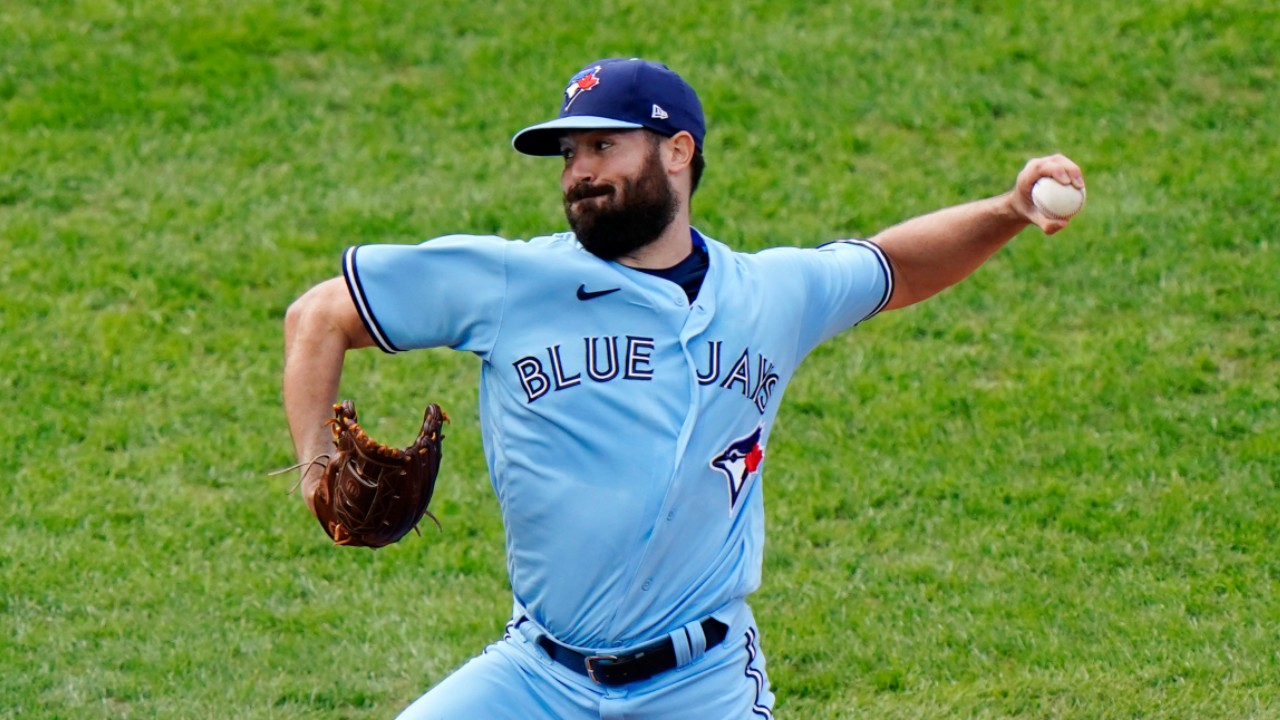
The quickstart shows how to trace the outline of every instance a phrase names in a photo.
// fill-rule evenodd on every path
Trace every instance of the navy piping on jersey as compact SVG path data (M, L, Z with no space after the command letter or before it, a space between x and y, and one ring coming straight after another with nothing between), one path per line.
M681 286L691 305L696 298L709 266L709 258L704 240L696 230L691 229L693 249L689 256L673 267L659 270L641 269L646 273L669 280ZM390 354L398 353L403 351L391 343L369 309L368 302L360 283L355 263L355 254L360 246L353 246L344 251L343 274L350 294L356 304L361 321L379 348ZM858 322L862 322L881 312L890 301L894 287L894 273L892 265L882 249L877 244L865 240L845 239L822 244L818 249L839 243L852 244L865 247L872 251L886 278L885 289L882 297L873 310Z
M344 252L343 261L343 272L349 293L356 305L359 317L372 338L380 349L387 353L394 354L402 351L390 342L369 309L368 302L360 283L355 263L355 256L358 246L351 246Z
M819 245L818 249L839 243L858 245L870 249L874 254L884 273L886 280L884 294L873 310L859 322L863 322L881 312L888 304L891 299L894 288L894 273L892 265L884 251L875 243L866 240L854 239L846 239L829 242Z

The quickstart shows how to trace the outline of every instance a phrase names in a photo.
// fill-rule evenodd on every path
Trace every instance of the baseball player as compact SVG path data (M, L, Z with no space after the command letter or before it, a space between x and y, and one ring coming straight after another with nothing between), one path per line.
M705 123L695 91L665 65L636 59L607 59L588 64L564 85L558 118L519 131L512 145L527 156L560 156L568 231L519 241L455 234L414 245L369 245L346 249L341 275L312 288L290 307L286 320L285 404L299 460L323 453L331 439L326 427L347 349L375 346L388 354L440 345L475 354L482 361L479 403L484 450L504 521L513 611L503 636L404 710L401 719L770 718L774 703L757 626L746 598L760 585L764 530L762 482L772 428L785 390L802 359L819 343L886 310L916 303L963 279L1029 223L1051 234L1067 225L1034 209L1029 190L1041 175L1084 188L1080 168L1062 155L1030 160L1006 194L909 220L866 240L841 240L816 247L779 247L752 254L737 252L690 225L690 201L701 176ZM314 508L315 468L303 471L303 495Z

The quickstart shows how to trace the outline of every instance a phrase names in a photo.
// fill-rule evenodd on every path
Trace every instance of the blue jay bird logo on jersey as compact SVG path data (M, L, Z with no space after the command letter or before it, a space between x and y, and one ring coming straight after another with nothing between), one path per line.
M727 481L730 499L730 515L736 510L751 475L758 473L764 458L764 448L760 441L763 431L762 423L746 436L732 441L725 450L710 461L710 467L724 474Z

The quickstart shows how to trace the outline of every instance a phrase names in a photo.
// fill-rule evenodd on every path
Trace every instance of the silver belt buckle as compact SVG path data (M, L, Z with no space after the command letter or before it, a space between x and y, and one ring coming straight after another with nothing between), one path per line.
M618 656L614 655L592 655L585 658L585 662L588 678L594 682L600 684L604 684L603 680L597 678L595 674L595 662L603 662L607 664L618 660Z

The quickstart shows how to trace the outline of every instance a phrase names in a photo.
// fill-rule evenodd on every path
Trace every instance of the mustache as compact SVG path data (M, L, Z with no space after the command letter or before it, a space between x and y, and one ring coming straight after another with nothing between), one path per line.
M615 191L613 187L609 185L595 185L583 183L575 186L566 192L564 198L567 203L572 203L584 199L601 196L612 195Z

